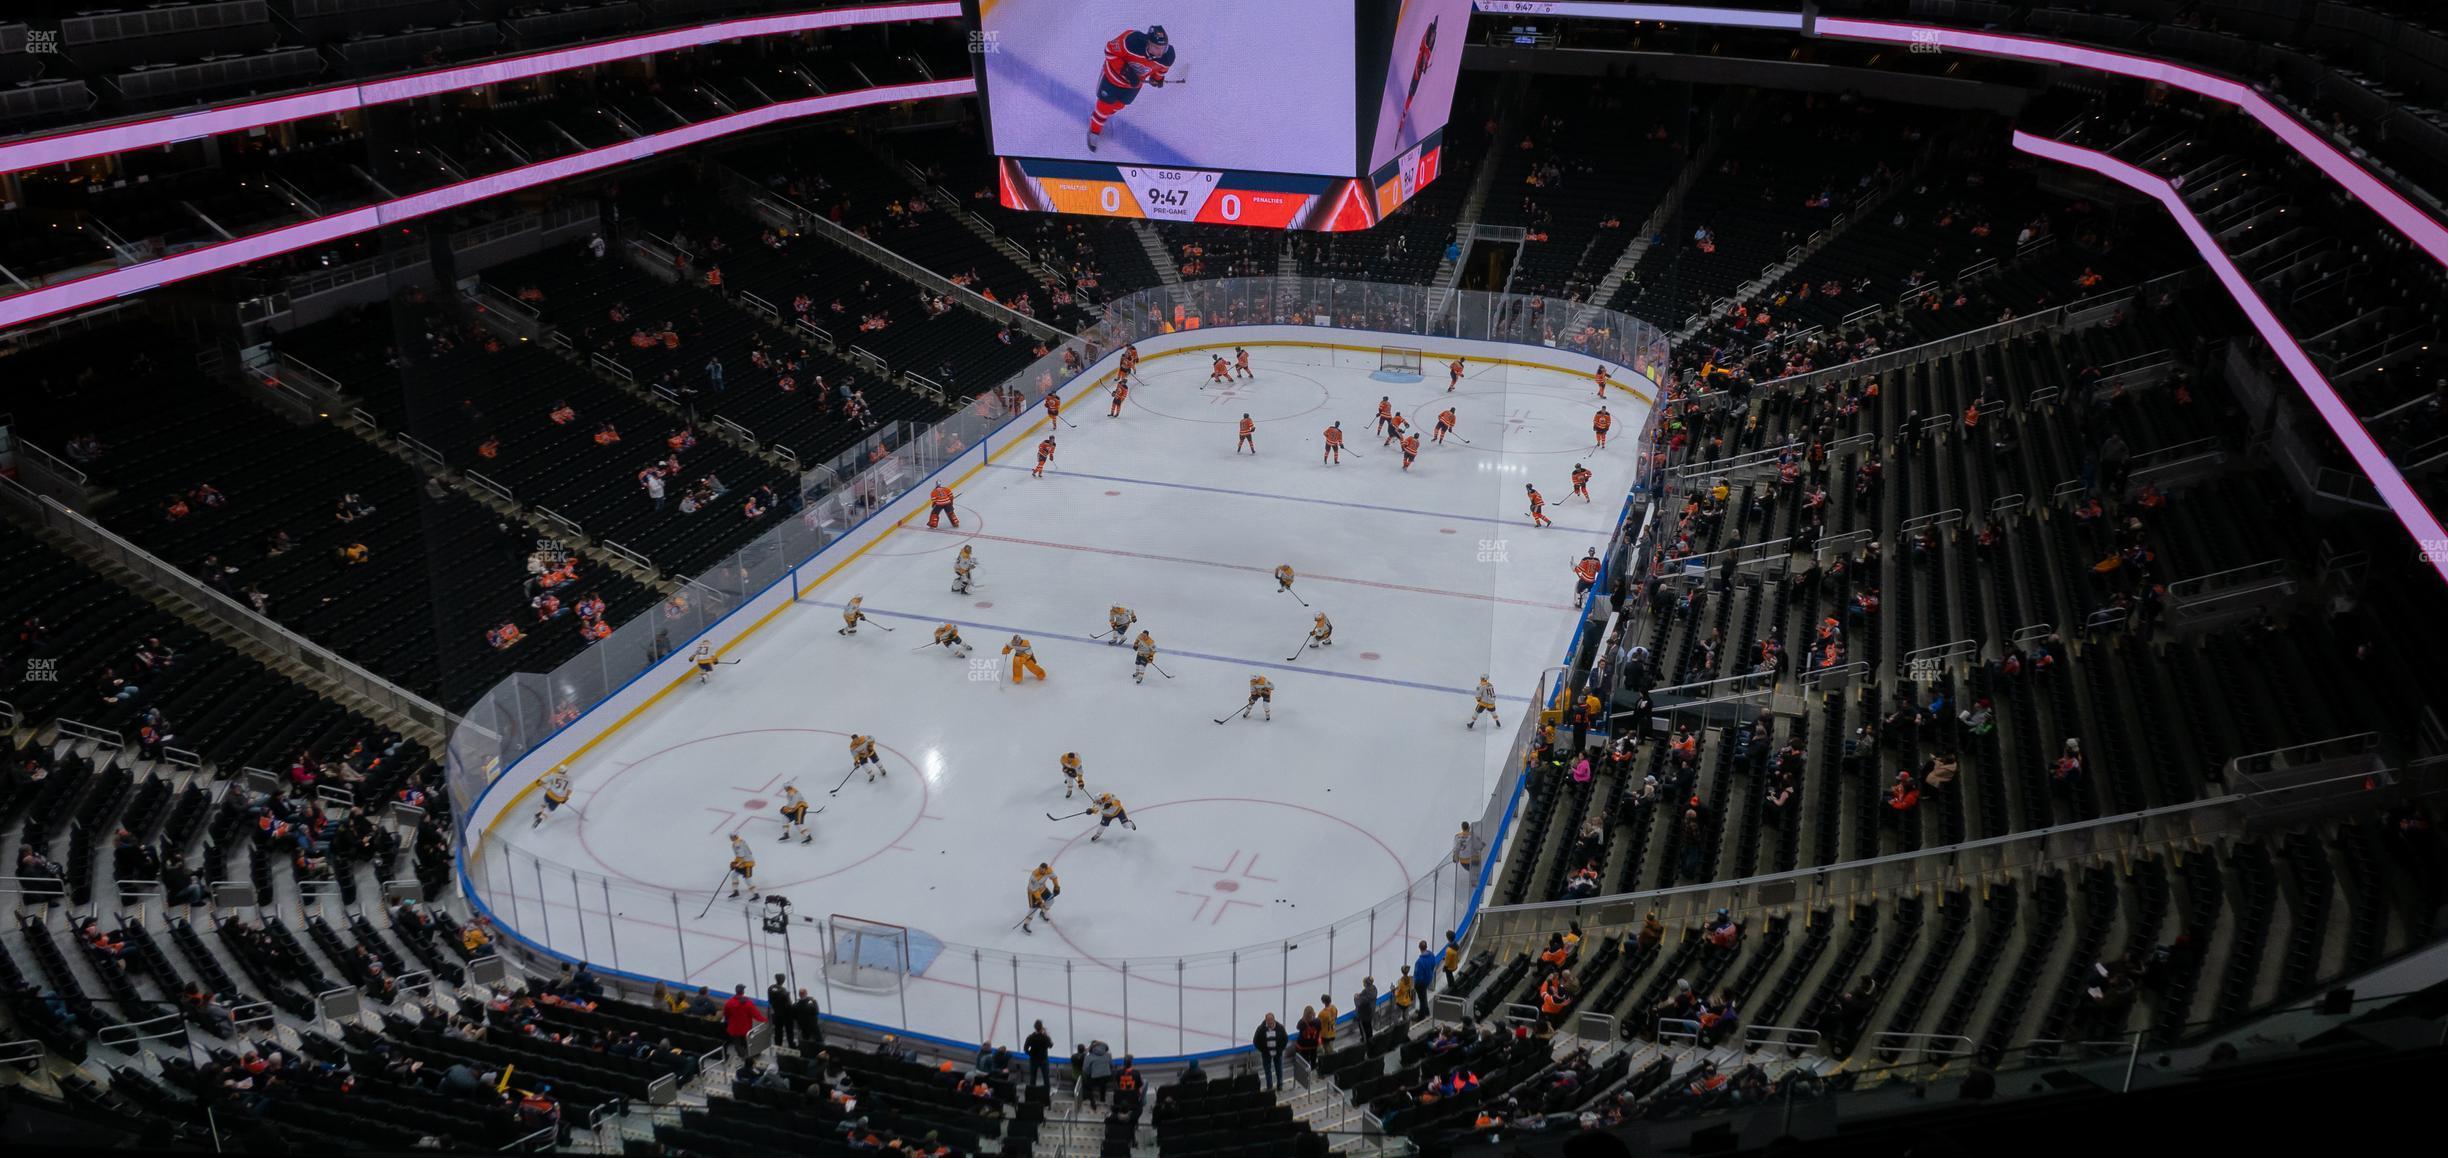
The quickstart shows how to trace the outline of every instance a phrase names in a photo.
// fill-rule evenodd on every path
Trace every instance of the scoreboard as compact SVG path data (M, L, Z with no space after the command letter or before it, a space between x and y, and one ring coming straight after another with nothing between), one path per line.
M1234 0L968 0L982 109L997 159L999 200L1008 207L1033 211L1323 231L1368 229L1435 180L1471 9L1471 0Z
M1108 163L1004 158L998 160L1000 201L1008 207L1035 211L1302 230L1345 231L1369 228L1433 180L1441 154L1440 143L1431 139L1391 164L1381 180L1219 170L1116 165Z

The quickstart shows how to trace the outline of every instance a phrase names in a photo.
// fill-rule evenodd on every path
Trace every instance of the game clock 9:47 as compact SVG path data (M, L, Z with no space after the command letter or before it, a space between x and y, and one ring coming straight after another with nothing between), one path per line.
M1118 173L1137 201L1143 215L1157 220L1192 221L1200 219L1201 211L1216 188L1221 174L1204 170L1123 166Z

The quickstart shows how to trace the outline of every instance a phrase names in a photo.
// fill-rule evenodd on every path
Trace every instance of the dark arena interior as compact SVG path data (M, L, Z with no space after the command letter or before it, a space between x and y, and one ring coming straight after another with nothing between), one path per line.
M2448 1054L2448 677L2448 354L2448 11L2418 0L906 0L806 5L777 0L9 0L0 10L0 776L0 1135L8 1151L1222 1156L2120 1152L2146 1138L2271 1149L2291 1116L2413 1122Z

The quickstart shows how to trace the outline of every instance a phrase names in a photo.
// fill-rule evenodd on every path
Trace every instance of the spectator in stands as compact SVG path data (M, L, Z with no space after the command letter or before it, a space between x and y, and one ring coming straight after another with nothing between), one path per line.
M1027 1084L1042 1087L1050 1087L1050 1055L1053 1043L1042 1020L1033 1021L1031 1031L1023 1041L1023 1053L1027 1060Z
M1953 782L1959 773L1959 758L1951 752L1940 752L1932 756L1925 764L1922 773L1922 781L1925 788L1933 792L1945 791Z
M370 561L370 551L363 542L352 540L340 545L335 551L335 559L342 567L361 565Z
M164 887L165 904L191 905L208 903L209 895L202 882L188 866L183 853L173 851L163 857L161 877Z
M1287 1044L1287 1033L1275 1015L1271 1012L1264 1015L1253 1036L1252 1045L1260 1064L1262 1087L1270 1090L1278 1088L1282 1085L1282 1060Z
M1110 1047L1101 1040L1092 1040L1088 1045L1078 1067L1082 1097L1092 1105L1102 1106L1114 1071ZM1277 1085L1280 1081L1282 1026L1276 1025L1278 1043L1274 1063ZM1268 1021L1273 1023L1273 1015L1269 1014Z
M1399 973L1390 999L1395 1011L1394 1016L1397 1023L1407 1023L1415 1018L1424 1007L1424 1003L1418 999L1412 974L1406 971Z
M118 676L113 668L105 667L100 674L97 684L97 693L104 704L116 705L128 703L141 693L141 688Z
M1886 796L1884 818L1891 822L1901 822L1920 802L1920 790L1918 782L1911 769L1902 769Z
M767 1004L771 1011L771 1020L774 1027L774 1040L777 1045L796 1047L798 1043L799 1020L796 1013L795 1002L788 985L786 975L777 973L767 992Z
M1430 948L1429 943L1423 939L1418 942L1419 953L1412 968L1415 995L1421 1008L1426 1009L1428 995L1432 992L1435 975L1442 963L1443 954Z
M1721 950L1734 948L1740 941L1740 925L1732 918L1728 909L1718 908L1703 935L1710 945Z
M2084 767L2084 762L2079 738L2066 738L2061 753L2051 768L2051 785L2053 792L2070 797L2080 784Z
M768 1020L767 1016L754 1000L746 996L746 984L736 984L734 995L721 1007L727 1040L726 1045L737 1050L744 1061L748 1056L748 1036L754 1025Z
M1313 1069L1316 1064L1323 1037L1319 1014L1314 1006L1304 1006L1301 1016L1295 1024L1293 1035L1293 1051Z

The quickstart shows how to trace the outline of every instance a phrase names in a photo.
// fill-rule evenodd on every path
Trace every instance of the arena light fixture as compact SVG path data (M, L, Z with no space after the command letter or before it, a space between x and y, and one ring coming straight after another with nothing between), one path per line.
M383 78L375 80L0 143L0 174L338 113L730 41L853 26L958 18L961 14L957 0L933 0L917 3L847 8L721 21L502 59Z
M2013 135L2014 147L2029 154L2090 171L2154 199L2165 209L2201 255L2387 505L2414 538L2426 563L2448 580L2448 533L2341 397L2218 244L2216 239L2165 179L2104 153L2018 130Z
M963 77L814 96L752 109L383 202L33 289L0 301L0 330L146 291L168 284L233 268L518 191L548 185L741 132L859 107L974 94L974 80Z
M1525 16L1579 17L1616 20L1673 22L1800 31L1805 26L1802 13L1687 5L1595 2L1591 0L1475 0L1476 10L1482 13Z

